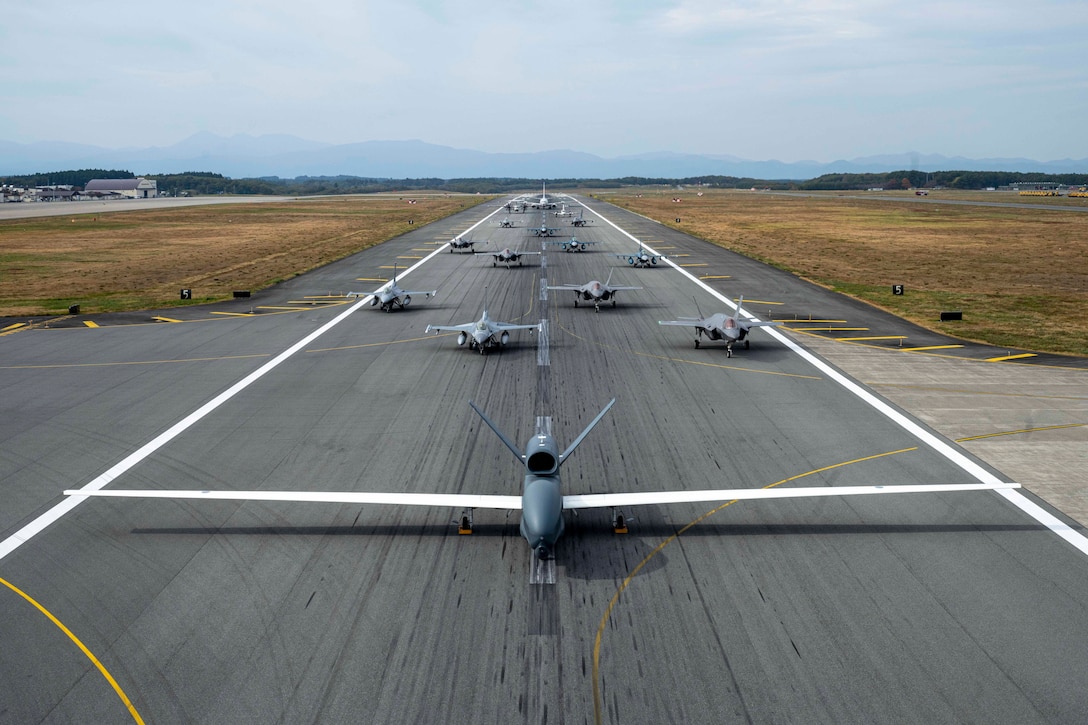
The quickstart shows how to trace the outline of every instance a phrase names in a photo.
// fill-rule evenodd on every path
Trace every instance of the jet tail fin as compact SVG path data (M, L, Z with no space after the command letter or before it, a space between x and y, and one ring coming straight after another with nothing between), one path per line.
M614 404L616 400L614 397L595 418L568 447L559 457L559 464L561 464L571 455L577 447L588 434L599 422Z
M741 316L741 312L743 305L743 295L740 295L737 301L737 305L735 311L734 318L739 320Z
M520 462L525 463L525 458L522 452L518 450L511 440L493 423L473 401L469 401L469 404L473 409L481 418L496 434L511 451Z

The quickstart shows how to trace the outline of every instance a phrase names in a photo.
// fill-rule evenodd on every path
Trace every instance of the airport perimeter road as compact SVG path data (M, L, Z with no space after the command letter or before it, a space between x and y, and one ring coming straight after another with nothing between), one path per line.
M676 268L635 270L611 254L632 250L632 241L598 217L577 236L598 243L582 254L547 251L507 270L486 257L432 250L489 214L493 207L467 210L231 307L178 323L130 324L136 317L101 318L99 328L33 329L0 338L0 518L3 642L0 652L0 719L16 722L835 722L1073 722L1088 709L1084 656L1088 648L1088 557L1007 499L993 492L648 507L628 510L630 534L613 534L607 510L570 515L547 584L539 584L515 514L477 510L473 535L456 534L457 510L347 505L86 499L35 534L24 528L62 503L61 490L107 483L112 488L270 489L519 494L523 468L467 405L471 399L520 445L544 416L565 447L613 396L618 402L561 469L567 493L737 487L966 483L994 474L969 456L957 463L899 423L764 330L728 359L719 343L693 349L693 332L656 323L724 306ZM725 294L815 310L828 303L795 279L625 212L589 201L591 207ZM515 332L507 349L484 355L457 346L453 335L424 336L426 325L475 321L485 305L495 320L546 324L546 335ZM398 279L404 288L439 291L391 314L329 293L374 288L394 264L421 264ZM540 286L607 278L642 288L597 311ZM510 230L485 221L470 236L498 247L542 248L525 230L540 214L525 213Z

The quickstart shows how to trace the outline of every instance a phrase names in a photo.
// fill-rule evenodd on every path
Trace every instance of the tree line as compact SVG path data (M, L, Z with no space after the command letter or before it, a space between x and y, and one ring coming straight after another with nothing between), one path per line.
M981 189L1019 183L1051 182L1075 186L1088 185L1088 174L1055 174L1012 172L958 171L927 172L900 170L882 173L826 174L807 181L772 180L712 175L681 178L626 177L611 179L554 178L546 180L549 186L565 190L615 188L627 186L697 185L715 188L794 190L837 190L925 188ZM537 187L541 179L511 178L432 178L398 179L349 176L301 176L290 179L271 177L233 179L217 173L191 171L178 174L148 174L143 177L155 180L160 194L174 196L228 194L290 195L295 196L417 191L426 190L468 193L500 194ZM17 176L0 177L0 183L21 186L64 184L82 188L91 179L132 179L136 175L126 170L81 169Z

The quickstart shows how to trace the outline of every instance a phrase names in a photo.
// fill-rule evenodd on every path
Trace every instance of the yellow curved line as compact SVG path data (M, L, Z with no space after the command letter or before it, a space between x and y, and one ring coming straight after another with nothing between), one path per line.
M0 582L35 607L68 636L94 665L108 682L120 698L135 722L139 725L145 724L135 707L116 681L104 666L76 635L72 632L51 613L35 600L16 586L1 577Z
M956 439L956 442L963 442L995 437L1028 433L1049 430L1078 427L1082 427L1088 424L1081 423L1077 424L1066 424L1029 428L999 432L960 438Z
M693 520L658 545L641 561L635 566L617 589L606 608L598 627L593 648L592 683L594 710L594 720L597 725L602 723L599 675L599 655L604 630L621 595L641 569L654 557L668 545L676 540L689 529L725 508L737 502L733 500L724 503ZM815 474L857 463L917 450L917 447L905 448L834 464L789 477L764 487L768 489Z

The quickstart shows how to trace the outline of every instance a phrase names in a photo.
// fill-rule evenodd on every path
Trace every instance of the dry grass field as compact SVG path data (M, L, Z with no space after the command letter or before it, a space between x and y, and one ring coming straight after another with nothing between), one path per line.
M392 196L327 198L272 203L202 206L96 215L88 214L0 222L0 317L65 314L70 304L80 304L83 313L180 306L179 289L192 288L194 304L232 297L233 290L256 290L349 255L415 228L407 222L424 225L491 197L474 196L419 196L415 205Z
M598 197L640 213L718 245L773 264L825 286L869 302L926 327L959 337L1007 347L1088 355L1088 212L903 202L859 199L836 193L806 196L705 189L702 197L689 190L598 192ZM1016 194L987 195L936 191L930 196L1020 203ZM963 310L963 322L938 322L941 310ZM891 285L905 284L906 295L893 296ZM1068 199L1066 205L1088 207L1088 199Z

